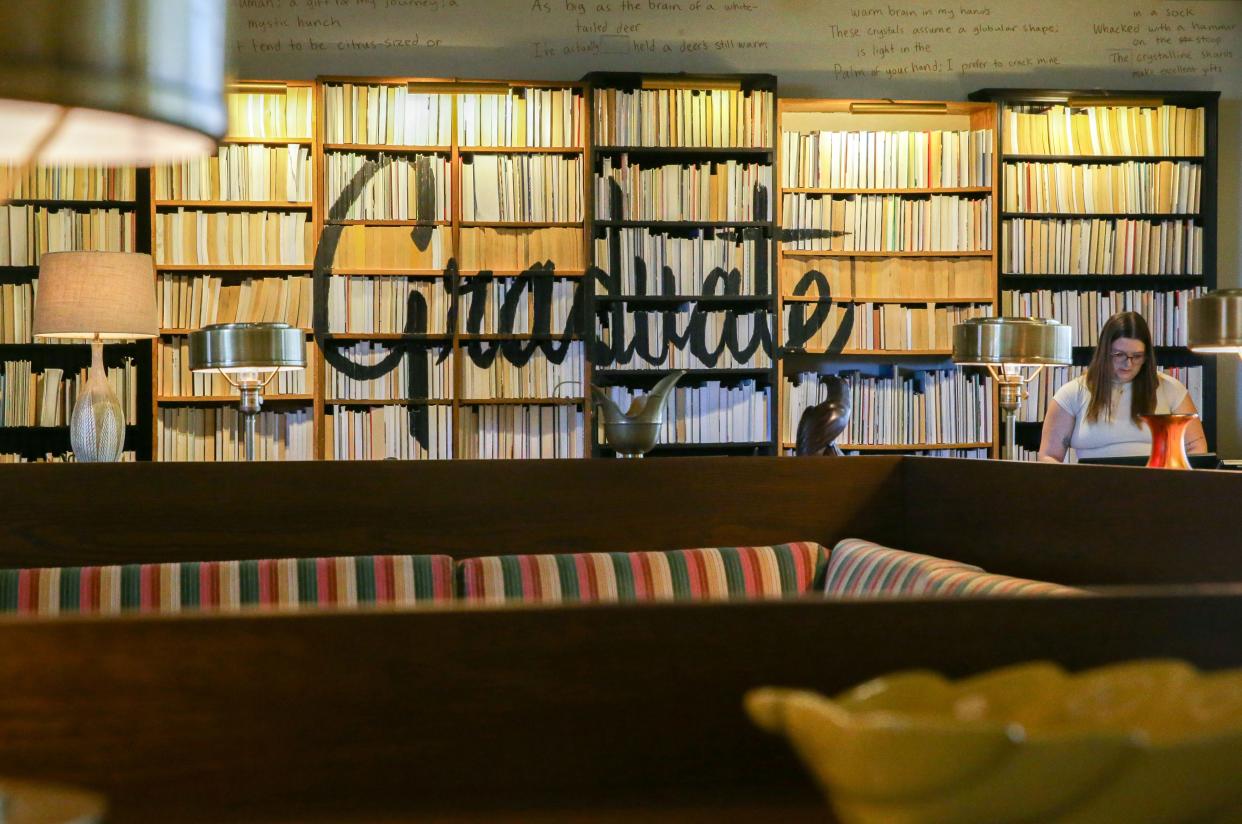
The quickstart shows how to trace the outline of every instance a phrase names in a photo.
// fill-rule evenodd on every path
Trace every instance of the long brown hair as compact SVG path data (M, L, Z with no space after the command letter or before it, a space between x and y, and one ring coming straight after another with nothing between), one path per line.
M1111 402L1115 379L1111 355L1111 344L1121 337L1140 341L1144 345L1145 357L1142 367L1132 382L1130 417L1137 426L1140 414L1150 414L1155 410L1158 381L1157 364L1149 328L1144 318L1139 313L1127 311L1113 315L1104 326L1086 374L1085 382L1091 396L1086 418L1090 421L1112 418Z

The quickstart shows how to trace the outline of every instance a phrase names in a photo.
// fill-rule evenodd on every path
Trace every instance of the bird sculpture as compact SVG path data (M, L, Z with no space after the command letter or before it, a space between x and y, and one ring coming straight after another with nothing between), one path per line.
M592 386L592 391L603 420L606 443L616 452L618 457L639 458L655 446L664 420L663 411L666 397L680 378L686 374L686 370L675 370L661 379L648 394L633 398L627 411L623 413L617 404L600 387Z
M848 427L852 406L849 383L836 375L821 378L821 386L825 387L827 394L826 400L805 410L798 423L796 439L796 452L797 456L842 455L834 440Z

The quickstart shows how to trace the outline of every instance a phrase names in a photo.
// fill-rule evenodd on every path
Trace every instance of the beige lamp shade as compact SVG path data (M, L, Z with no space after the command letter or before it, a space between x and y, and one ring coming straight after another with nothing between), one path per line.
M153 265L151 255L136 252L47 252L41 259L33 323L33 337L124 339L151 338L159 334Z
M227 113L224 100L226 0L5 0L0 7L0 160L52 164L149 165L213 153L216 139L226 133Z
M1188 349L1204 353L1242 353L1242 289L1223 289L1213 291L1201 297L1191 300L1188 307Z
M953 328L953 360L959 364L992 366L1011 365L1064 365L1072 363L1072 340L1070 327L1052 320L1018 317L971 318Z

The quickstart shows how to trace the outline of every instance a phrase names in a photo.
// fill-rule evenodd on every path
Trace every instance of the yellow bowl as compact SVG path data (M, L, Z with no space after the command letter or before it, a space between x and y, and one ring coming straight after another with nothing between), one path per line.
M843 824L881 824L1048 822L1083 824L1090 822L1242 822L1242 669L1203 674L1181 661L1151 660L1118 664L1070 675L1053 663L1037 662L1004 668L954 682L928 670L903 672L875 679L832 699L807 691L767 688L750 691L745 704L752 719L765 730L786 735L830 799Z

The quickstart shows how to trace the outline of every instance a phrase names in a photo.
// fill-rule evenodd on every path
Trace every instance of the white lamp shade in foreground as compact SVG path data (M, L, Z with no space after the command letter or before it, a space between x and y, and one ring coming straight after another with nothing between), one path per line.
M37 337L121 339L150 338L159 334L152 257L146 254L119 252L56 252L42 255L33 323L33 335Z

